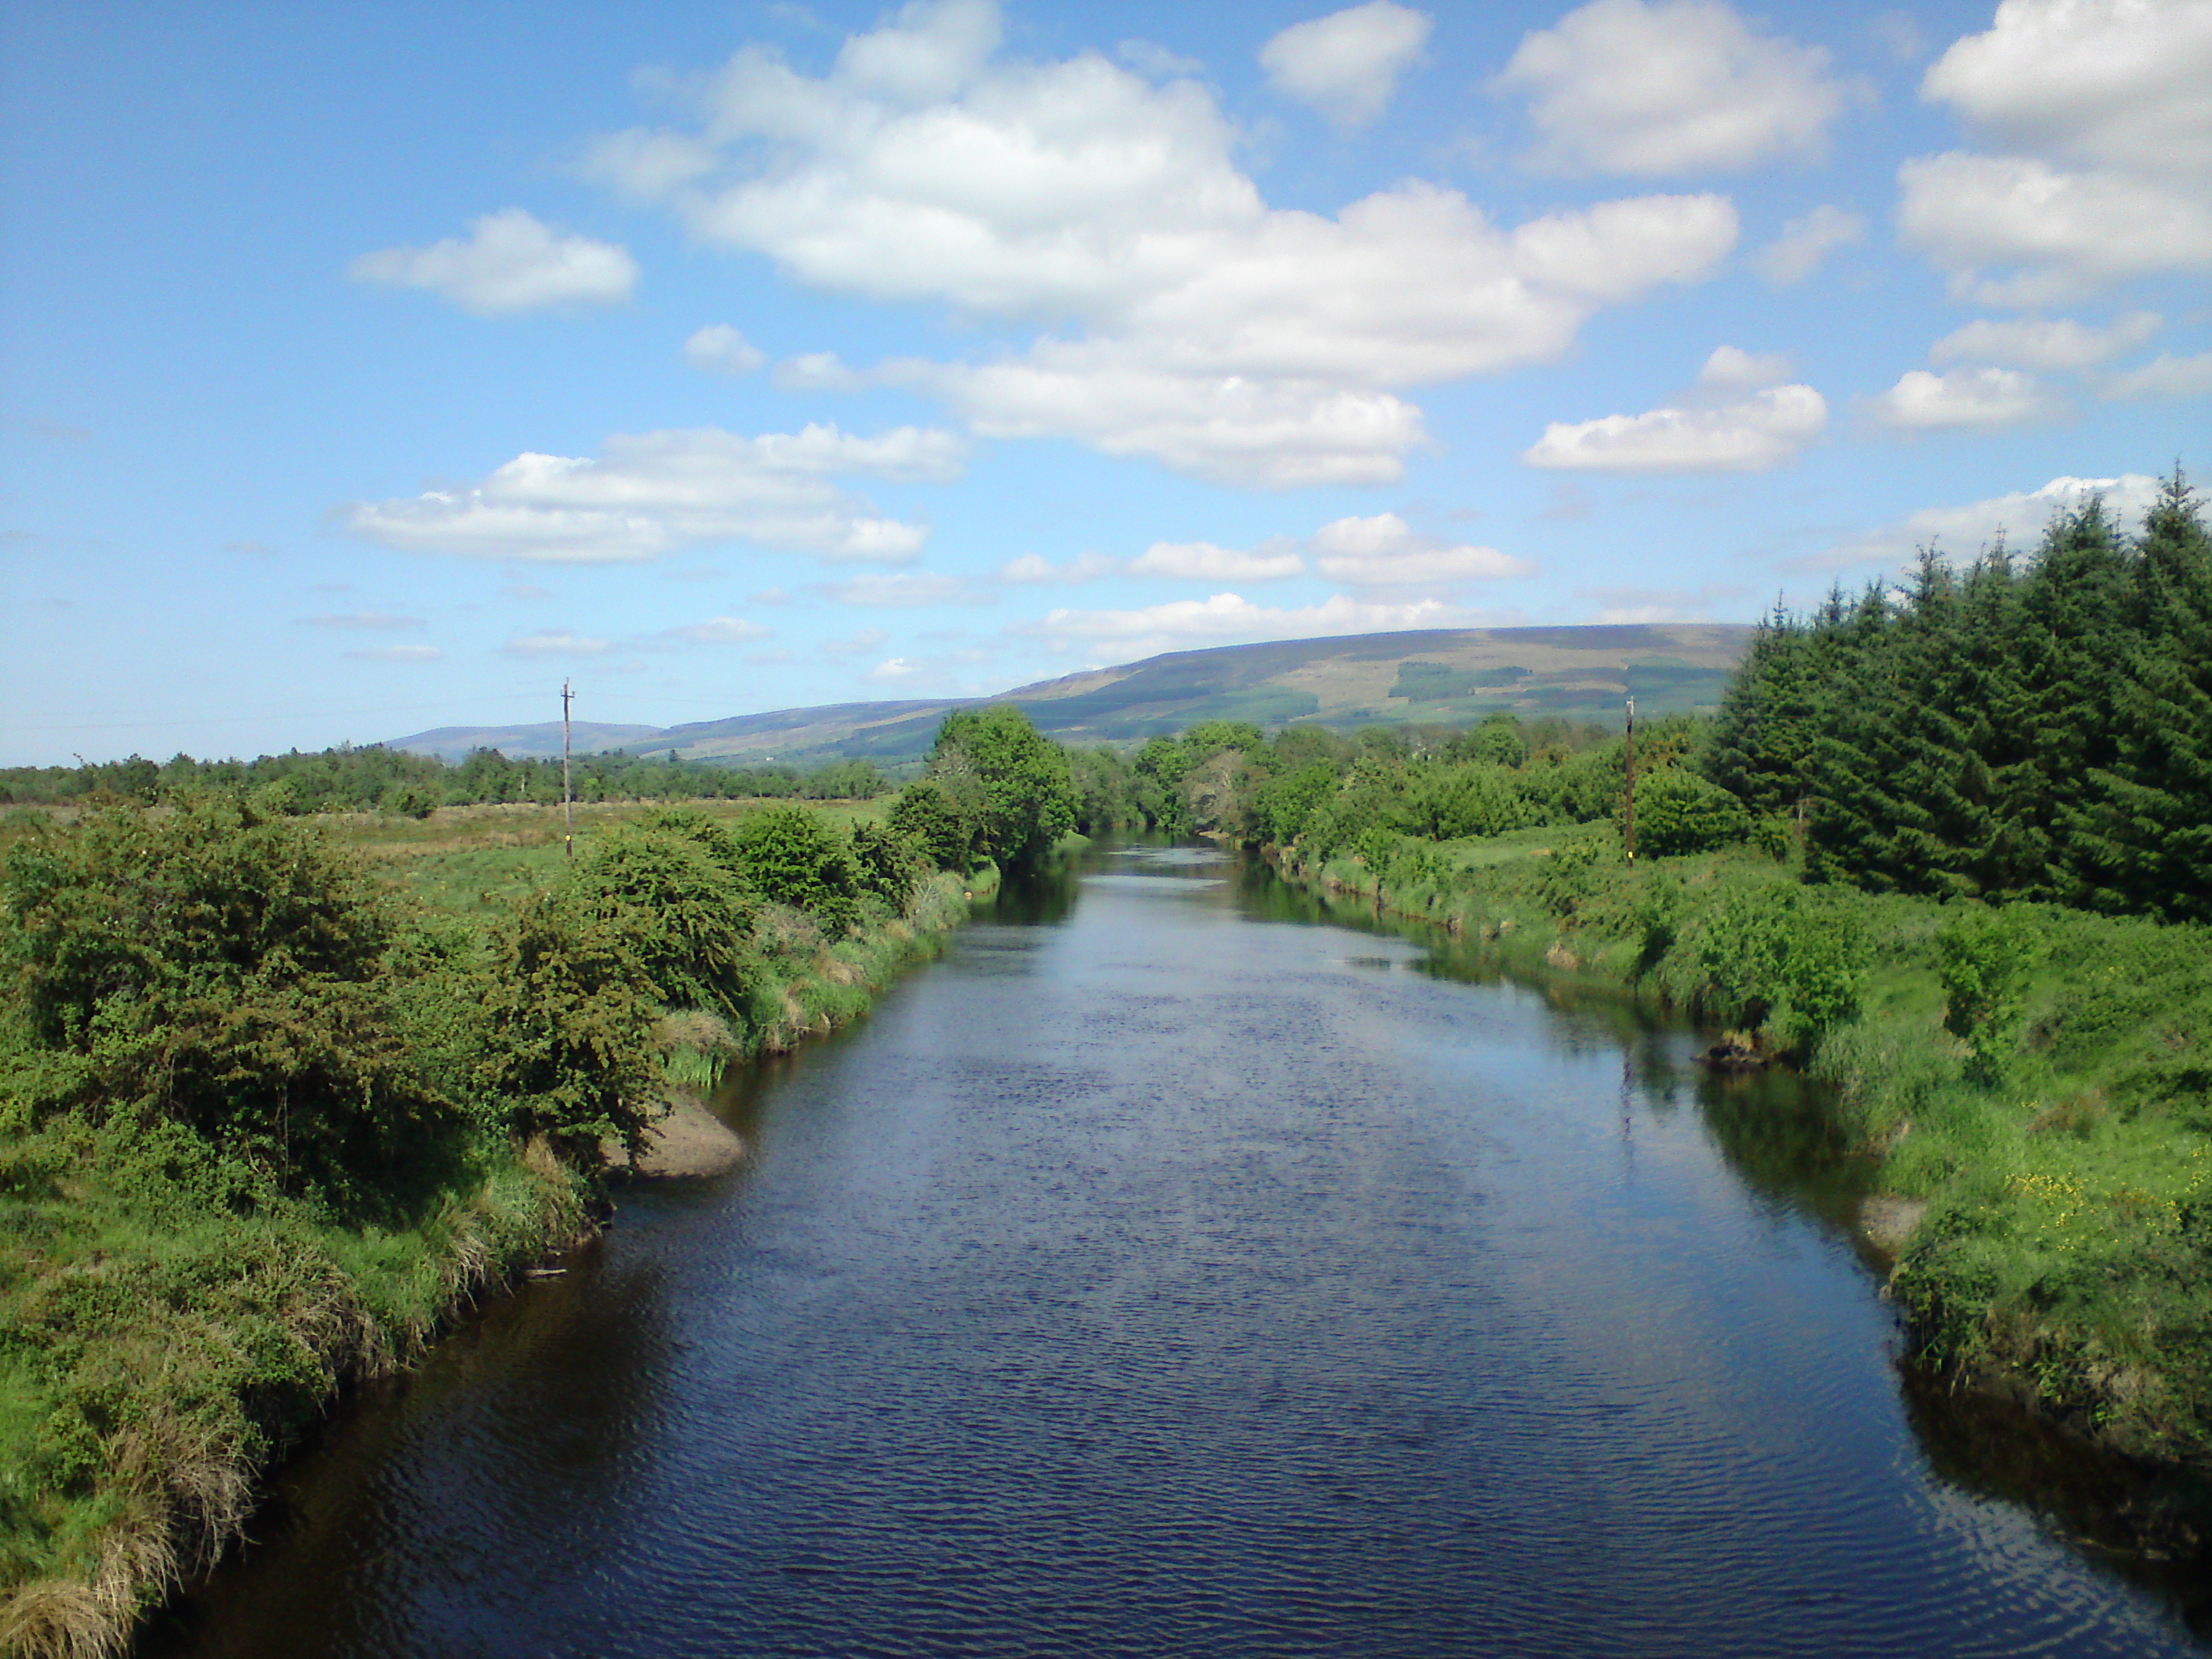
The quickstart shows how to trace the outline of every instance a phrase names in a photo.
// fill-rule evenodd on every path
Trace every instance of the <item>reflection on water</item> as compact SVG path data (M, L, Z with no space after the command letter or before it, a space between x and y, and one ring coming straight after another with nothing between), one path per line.
M2195 1650L2171 1605L1953 1469L2006 1468L1892 1370L1893 1326L1848 1230L1863 1177L1837 1151L1818 1101L1784 1077L1715 1079L1694 1064L1695 1036L1615 998L1555 996L1501 981L1449 941L1318 902L1206 848L1111 847L999 899L943 962L915 975L860 1027L738 1082L720 1103L755 1151L731 1177L635 1194L610 1237L441 1350L419 1376L365 1402L292 1473L252 1551L179 1613L168 1650L203 1655L884 1653L2142 1654Z

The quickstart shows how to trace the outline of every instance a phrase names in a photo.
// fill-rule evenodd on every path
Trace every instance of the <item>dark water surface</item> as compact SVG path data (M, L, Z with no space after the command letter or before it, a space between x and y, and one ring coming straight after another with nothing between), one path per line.
M1692 1034L1506 984L1459 979L1409 939L1321 922L1313 907L1209 851L1145 848L1100 851L1057 890L1007 902L854 1030L757 1078L723 1103L755 1151L732 1177L629 1194L610 1236L443 1346L421 1373L364 1402L289 1475L252 1550L181 1610L193 1655L2144 1655L2200 1651L2166 1607L2021 1509L1940 1478L1906 1415L1878 1285L1843 1224L1856 1198L1848 1168L1826 1156L1818 1109L1780 1079L1724 1087L1694 1072Z

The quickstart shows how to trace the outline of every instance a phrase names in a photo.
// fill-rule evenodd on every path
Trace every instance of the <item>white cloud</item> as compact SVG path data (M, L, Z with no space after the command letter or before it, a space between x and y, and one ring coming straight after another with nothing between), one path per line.
M831 597L840 603L867 606L906 607L940 605L959 601L974 602L975 598L960 579L945 574L921 572L862 575L828 589Z
M438 647L425 644L404 644L392 646L349 650L343 653L348 659L405 663L428 663L444 659L445 653Z
M1486 546L1451 544L1414 532L1397 514L1387 513L1370 517L1346 517L1322 526L1309 542L1322 574L1352 586L1442 586L1468 580L1496 580L1533 574L1535 565Z
M1119 42L1115 54L1134 70L1156 79L1184 78L1200 74L1205 67L1200 60L1175 52L1154 42L1141 39L1129 39Z
M2015 149L2191 180L2202 180L2212 168L2212 9L2207 0L2002 0L1990 31L1957 40L1928 71L1921 88L1924 100L1950 103L1970 125Z
M656 638L668 642L702 644L732 644L748 642L771 636L772 629L751 619L725 615L709 618L702 622L663 629Z
M2064 171L2039 158L1947 153L1901 164L1900 235L1951 275L1954 292L1992 305L2033 306L2079 298L2124 279L2172 270L2212 270L2212 206L2203 191L2113 170ZM1989 267L2013 268L2010 276L1986 275Z
M1726 345L1715 349L1701 370L1698 386L1682 404L1635 415L1615 415L1579 422L1550 422L1541 439L1520 456L1525 464L1545 469L1651 472L1766 470L1787 463L1826 428L1826 402L1813 386L1781 383L1791 370L1789 358L1778 354L1759 356Z
M1699 371L1698 386L1723 392L1775 387L1787 381L1794 370L1793 360L1785 353L1753 354L1726 343L1714 349Z
M1905 563L1919 546L1935 545L1952 557L1970 557L2002 537L2015 550L2031 549L2054 514L2079 505L2092 494L2102 495L2108 511L2124 526L2135 526L2158 495L2160 479L2146 475L2130 474L2104 478L2056 477L2035 490L2013 493L1960 506L1923 508L1898 523L1840 544L1817 556L1791 562L1791 568L1817 570L1839 569L1878 563L1894 567Z
M852 38L827 76L804 76L764 47L740 51L714 80L701 105L705 167L647 165L659 135L628 135L600 147L596 171L633 193L664 202L706 243L765 255L806 286L885 302L939 301L958 313L1036 322L1060 331L1011 355L976 362L889 364L869 375L941 397L987 435L1065 437L1223 482L1275 485L1389 481L1425 435L1421 413L1400 390L1557 359L1596 310L1711 275L1736 241L1735 208L1722 196L1654 196L1559 210L1504 229L1456 191L1416 181L1381 191L1331 216L1270 208L1234 158L1240 136L1205 87L1187 79L1158 87L1093 54L1043 64L993 61L997 11L976 0L910 5L876 32Z
M2107 379L2098 389L2107 398L2127 399L2201 397L2212 393L2212 351L2179 357L2163 353L2147 365Z
M1001 580L1016 584L1051 585L1073 585L1084 583L1115 574L1121 568L1121 562L1092 550L1086 550L1065 564L1055 565L1036 554L1024 554L1007 562L999 572Z
M750 374L763 366L767 359L736 327L724 324L702 327L687 339L683 351L687 362L702 371L735 375Z
M503 647L509 653L527 656L603 654L611 648L609 641L579 635L569 630L545 630L514 638Z
M1248 550L1227 549L1206 542L1180 543L1155 542L1129 564L1129 573L1134 575L1206 581L1261 581L1290 578L1305 574L1306 565L1296 551L1279 546Z
M1808 278L1835 248L1858 244L1863 238L1864 221L1861 216L1824 204L1808 214L1787 221L1780 234L1753 256L1753 267L1773 286L1789 286Z
M2163 319L2154 313L2133 312L2100 330L2069 319L1975 320L1937 341L1929 351L1931 362L2008 366L2042 371L2075 371L2097 365L2145 343L2160 329Z
M1825 155L1828 126L1845 106L1846 89L1828 75L1826 50L1753 33L1723 0L1595 0L1565 15L1552 29L1528 33L1492 89L1527 94L1539 142L1528 161L1545 171L1659 176L1711 170L1741 170L1769 158Z
M890 658L863 673L862 678L869 682L883 684L903 681L926 671L926 665L903 658Z
M1222 592L1203 600L1178 601L1134 610L1054 610L1039 623L1021 625L1018 631L1040 635L1063 648L1095 650L1100 660L1121 661L1170 651L1270 640L1314 638L1408 629L1476 626L1472 614L1431 598L1401 603L1374 603L1337 595L1317 605L1284 609L1258 606L1233 592Z
M423 618L386 613L364 611L342 614L322 614L299 619L301 625L335 629L380 630L411 629L423 625Z
M1971 129L2007 149L2001 155L1953 152L1908 161L1900 169L1900 230L1952 276L1954 289L1992 304L2036 305L2080 296L2137 275L2212 268L2212 0L2002 0L1990 30L1957 40L1923 77L1923 99L1950 105Z
M449 238L422 249L395 247L362 255L350 264L348 273L356 280L433 290L476 314L489 316L619 302L629 297L639 276L638 267L624 247L574 234L561 235L518 206L474 219L468 239Z
M1266 42L1258 58L1271 83L1280 94L1317 109L1340 127L1358 128L1374 121L1389 104L1401 75L1417 59L1434 26L1427 15L1386 0L1370 0L1366 3L1286 28Z
M779 363L771 374L775 384L782 390L847 392L860 390L867 383L865 377L844 366L836 352L826 351L802 355Z
M1923 370L1909 371L1888 391L1868 403L1868 412L1880 423L1898 431L1952 429L1990 430L2050 420L2063 411L2031 375L2012 370L1991 368L1954 370L1940 375Z
M353 533L400 549L550 562L632 562L700 544L734 539L839 560L905 562L919 556L927 528L886 517L833 482L841 475L866 474L892 480L948 482L960 474L965 453L960 439L943 431L902 427L871 439L842 434L833 425L811 424L798 433L746 436L710 428L612 436L597 460L526 453L503 465L480 483L350 507L341 521Z

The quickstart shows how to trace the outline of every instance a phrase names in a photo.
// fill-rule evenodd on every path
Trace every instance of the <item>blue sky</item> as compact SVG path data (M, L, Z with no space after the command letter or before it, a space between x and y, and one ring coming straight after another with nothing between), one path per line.
M2175 458L2201 470L2212 420L2212 3L2027 0L1892 10L1658 0L1483 8L938 4L906 6L15 5L5 19L0 296L0 760L242 753L556 716L565 676L584 718L658 724L839 700L988 691L1167 649L1408 627L1751 617L1893 569L1920 540L1968 554L2000 527L2028 540L2075 480L2099 480L2128 512Z

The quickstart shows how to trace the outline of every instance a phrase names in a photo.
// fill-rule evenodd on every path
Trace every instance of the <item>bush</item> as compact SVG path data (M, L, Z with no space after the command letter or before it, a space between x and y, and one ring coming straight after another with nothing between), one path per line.
M748 882L762 896L808 912L832 939L843 936L855 920L858 887L847 842L813 812L800 807L775 806L753 811L739 820L731 836Z
M376 886L314 828L264 816L255 803L203 796L161 816L137 806L114 806L17 848L5 870L6 951L31 1052L22 1078L39 1115L76 1109L92 1120L167 1119L276 1176L285 1185L348 1201L428 1154L459 1120L458 1109L424 1081L396 1012L392 924Z
M1746 838L1752 828L1747 812L1737 798L1697 775L1672 766L1647 772L1638 779L1635 793L1637 850L1651 856L1672 856L1708 851Z
M1013 704L999 702L980 709L959 709L948 715L940 728L928 764L929 777L941 786L974 824L978 848L1003 866L1035 863L1074 828L1076 799L1066 750L1037 732L1027 715Z
M914 841L938 868L965 872L975 836L972 823L940 785L926 781L908 786L891 808L887 819L892 831Z
M932 866L916 841L891 829L867 823L855 823L851 833L852 862L858 885L884 899L897 915L904 915Z
M486 1004L486 1054L479 1071L481 1084L517 1136L543 1134L572 1162L586 1168L598 1164L601 1143L617 1139L634 1155L644 1151L646 1132L665 1109L654 1052L655 990L623 923L567 895L540 895L503 933Z
M1993 912L1978 904L1962 904L1936 935L1939 976L1946 1000L1944 1028L1966 1042L1970 1052L1968 1074L1988 1088L2000 1084L2016 1048L2025 1007L2027 980L2043 955L2041 937L2033 918L2019 906Z
M708 850L714 843L684 832L683 817L697 817L726 846L728 839L700 815L656 814L665 826L617 830L599 840L573 876L574 901L594 916L620 929L660 1001L673 1008L696 1008L741 1021L757 975L748 942L756 908L751 896L733 872Z

